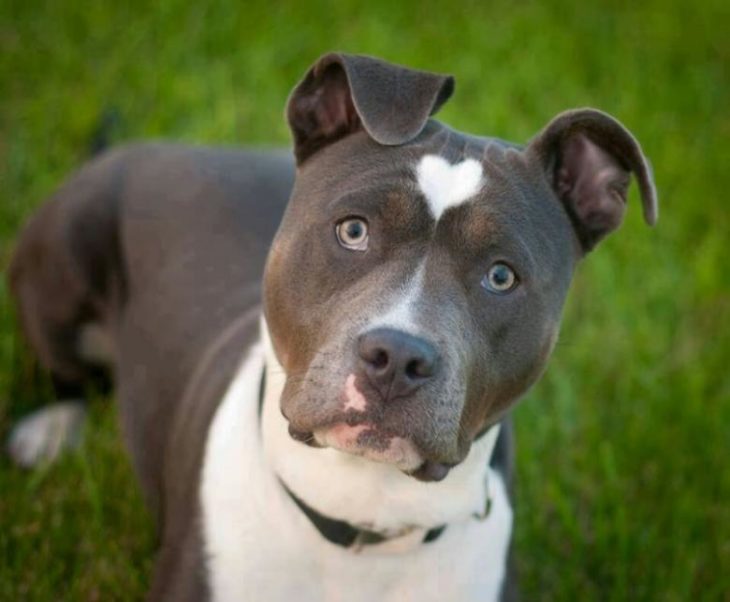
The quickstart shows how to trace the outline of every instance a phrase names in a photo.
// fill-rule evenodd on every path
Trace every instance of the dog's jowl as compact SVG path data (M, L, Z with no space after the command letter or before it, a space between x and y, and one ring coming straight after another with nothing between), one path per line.
M316 62L293 91L286 110L295 145L292 154L154 144L129 145L103 154L77 172L33 218L19 239L10 270L10 281L25 334L62 390L51 420L38 415L18 425L9 451L26 466L56 454L78 431L80 388L102 362L114 376L125 438L149 507L158 520L160 543L150 587L150 601L481 601L513 599L517 588L508 561L512 526L510 409L541 375L556 341L563 304L576 263L622 221L631 173L637 180L647 223L657 220L656 196L649 166L635 138L614 118L593 109L571 110L556 117L525 146L459 132L431 119L455 89L452 77L409 69L367 57L330 53Z

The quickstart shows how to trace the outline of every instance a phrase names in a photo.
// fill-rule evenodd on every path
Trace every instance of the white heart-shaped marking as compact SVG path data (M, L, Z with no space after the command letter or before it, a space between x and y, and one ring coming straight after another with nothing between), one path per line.
M449 163L442 157L435 155L424 155L418 164L416 171L418 185L425 197L433 217L438 220L446 209L459 205L474 196L482 186L483 172L481 164L474 159L470 158L453 165Z

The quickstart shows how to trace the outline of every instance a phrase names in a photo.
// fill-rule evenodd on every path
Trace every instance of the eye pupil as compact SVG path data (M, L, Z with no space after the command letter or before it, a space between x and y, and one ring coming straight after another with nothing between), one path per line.
M495 269L493 275L493 279L496 284L500 285L504 285L509 279L509 274L507 270L504 266L500 266Z
M362 226L360 222L352 221L347 224L347 234L349 238L353 239L357 239L361 236L362 232Z
M340 245L350 250L362 251L366 250L368 241L368 226L366 221L362 218L355 218L353 217L342 221L337 224L335 230Z
M489 270L481 284L489 291L499 293L506 293L512 290L516 286L517 278L513 270L507 265L503 263L495 263Z

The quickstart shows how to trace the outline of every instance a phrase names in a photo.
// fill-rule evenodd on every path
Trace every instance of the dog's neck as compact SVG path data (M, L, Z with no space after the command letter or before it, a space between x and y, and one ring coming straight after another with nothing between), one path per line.
M297 497L321 514L364 528L387 534L396 534L412 528L429 529L482 516L489 503L489 463L498 434L499 425L494 426L474 443L466 459L453 469L443 481L427 483L416 480L390 465L378 463L332 449L314 449L294 440L289 436L287 423L280 410L280 399L286 380L285 371L277 359L270 341L266 321L262 319L261 328L265 354L265 387L261 420L263 445L268 463L273 471Z

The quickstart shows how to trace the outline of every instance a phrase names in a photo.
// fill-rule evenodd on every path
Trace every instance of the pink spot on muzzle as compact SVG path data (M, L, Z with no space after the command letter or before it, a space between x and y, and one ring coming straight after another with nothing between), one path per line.
M367 401L363 394L358 390L355 384L355 374L351 372L346 379L344 395L345 395L345 399L344 410L354 410L358 412L364 412L367 407Z
M360 434L371 427L368 425L362 425L350 426L346 424L338 424L330 428L327 434L327 440L328 444L336 448L345 450L357 447Z

